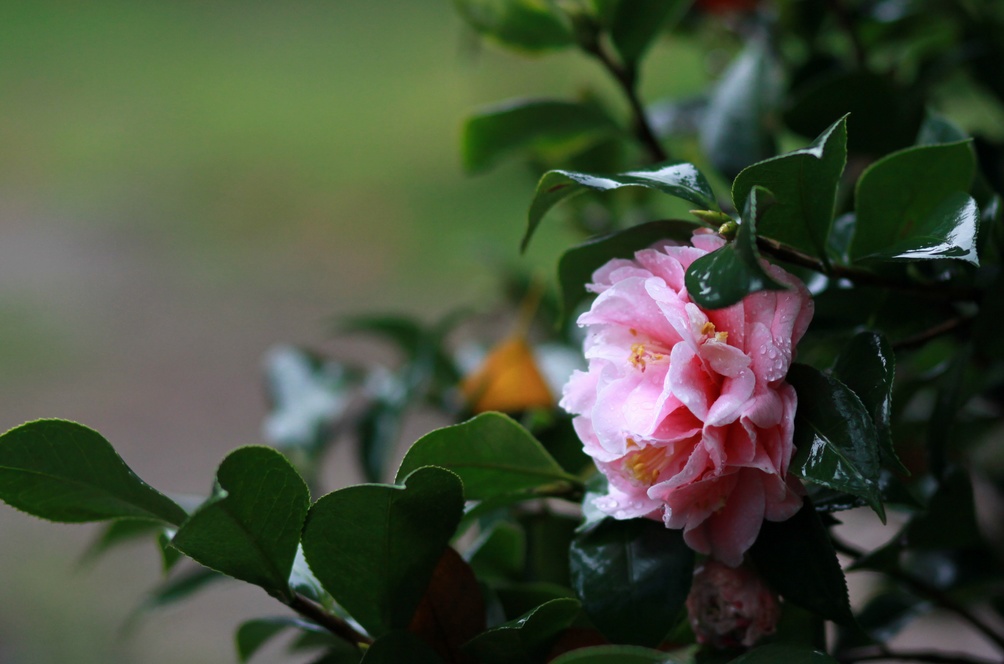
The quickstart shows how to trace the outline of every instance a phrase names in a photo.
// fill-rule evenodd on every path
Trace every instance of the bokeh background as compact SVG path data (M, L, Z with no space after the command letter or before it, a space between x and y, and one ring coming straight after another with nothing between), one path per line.
M139 475L161 490L206 495L219 461L237 445L261 442L260 424L266 409L260 369L262 355L275 343L294 342L338 353L374 352L331 337L330 317L353 312L403 311L431 321L453 307L490 302L497 292L497 266L514 264L551 275L558 250L571 240L559 224L546 224L526 257L517 250L534 181L517 163L474 178L461 173L458 132L466 112L514 95L573 96L587 85L615 97L598 66L571 52L528 60L479 45L454 16L450 3L377 0L54 1L0 0L0 427L4 430L36 417L65 417L102 431ZM282 613L280 606L257 589L235 583L215 586L186 604L150 614L123 636L123 624L158 580L158 557L151 546L125 547L92 564L79 563L95 528L48 525L4 507L0 512L0 664L235 662L231 634L244 618ZM708 77L707 64L685 43L659 43L642 75L646 100L698 91ZM332 486L354 476L350 457L343 453L328 469ZM271 647L255 661L282 661L278 647Z

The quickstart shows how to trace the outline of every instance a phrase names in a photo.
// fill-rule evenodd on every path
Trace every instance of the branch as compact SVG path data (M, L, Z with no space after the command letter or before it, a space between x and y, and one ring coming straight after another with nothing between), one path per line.
M581 44L583 49L598 60L617 82L628 101L632 112L634 133L637 139L648 154L652 162L663 162L670 158L663 147L659 142L650 124L636 89L637 72L634 67L628 67L618 63L597 39L590 39Z
M966 326L973 320L968 317L959 316L945 321L905 339L894 343L893 348L897 350L904 350L919 347L928 341L944 334L950 333Z
M369 645L374 642L371 638L358 632L345 620L326 611L319 605L296 592L287 604L290 608L337 636L357 647L361 644Z
M930 600L940 607L954 614L982 634L1004 652L1004 637L964 606L956 601L940 589L925 582L898 568L877 570L893 579L905 585L917 594ZM835 550L856 560L863 557L864 553L856 548L831 536Z
M859 286L875 286L893 289L921 296L945 299L976 301L980 299L980 293L975 289L929 284L922 284L889 278L864 270L844 265L826 264L822 261L772 239L763 237L757 237L757 246L763 252L779 260L815 271L832 278L845 279Z

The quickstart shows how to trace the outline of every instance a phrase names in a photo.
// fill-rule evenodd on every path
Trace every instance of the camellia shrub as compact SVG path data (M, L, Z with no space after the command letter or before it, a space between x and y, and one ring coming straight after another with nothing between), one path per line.
M160 492L137 477L98 432L63 419L29 422L0 436L0 498L16 509L58 522L106 521L95 550L142 537L159 544L167 576L145 606L176 602L221 576L257 585L277 601L278 615L245 622L235 636L241 662L279 632L295 632L293 651L315 651L317 663L618 664L624 662L1000 662L1004 656L1004 555L999 494L1004 484L1004 346L995 333L1004 314L1001 213L1004 164L1004 4L987 0L696 0L455 0L456 10L490 46L536 56L576 49L610 74L619 98L588 91L577 99L519 99L478 111L463 123L463 164L473 174L506 159L524 159L539 181L529 200L523 245L560 214L584 239L561 255L554 284L509 274L511 335L487 339L477 359L456 338L479 325L462 314L431 322L387 315L346 319L342 330L381 337L402 351L395 367L372 366L281 347L266 360L272 408L264 429L271 445L238 448L221 461L212 494L191 502ZM642 100L638 85L644 63L659 39L706 50L721 63L708 90L694 98ZM319 495L321 461L332 443L352 437L367 483ZM911 623L932 613L958 627L959 638L936 648L910 646ZM398 451L402 421L417 407L434 408L448 424ZM862 591L850 599L844 575L868 571ZM884 543L863 546L862 526Z

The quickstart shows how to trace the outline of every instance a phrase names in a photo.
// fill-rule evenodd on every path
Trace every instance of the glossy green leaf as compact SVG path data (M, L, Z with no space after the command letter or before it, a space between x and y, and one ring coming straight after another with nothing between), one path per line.
M573 588L582 601L584 610L598 629L612 642L650 646L658 645L670 630L684 605L692 581L694 553L684 542L681 531L668 529L661 523L645 519L622 521L608 519L576 535L569 553Z
M487 38L503 46L517 50L534 53L566 47L574 43L571 28L551 10L548 3L537 0L454 0L454 4L460 16L476 31Z
M853 624L853 618L849 603L845 578L827 531L807 498L801 509L790 519L780 522L764 521L756 541L748 552L760 572L770 585L786 599L829 620L842 624Z
M401 664L405 662L409 664L445 664L444 660L422 640L418 637L406 631L392 631L378 638L367 650L360 664Z
M890 421L892 410L893 387L895 376L895 355L892 345L883 335L873 332L862 332L851 339L839 356L833 370L834 376L855 392L872 418L878 438L880 460L883 466L902 474L909 474L900 461L893 446Z
M528 225L521 246L524 251L545 214L555 205L563 200L586 191L604 192L625 187L641 187L651 189L686 200L701 209L719 210L710 185L704 175L691 164L682 162L657 165L624 173L608 175L598 175L578 172L555 170L545 173L540 180L528 213Z
M641 59L661 30L670 16L679 12L684 2L669 0L630 0L617 3L610 21L609 29L611 41L623 61L632 66Z
M173 528L169 530L165 529L160 532L157 537L157 542L161 556L162 568L165 573L169 572L183 557L182 553L171 544L173 537L176 532Z
M825 653L810 646L781 643L775 643L757 647L731 661L732 664L838 664L838 661Z
M681 661L664 652L643 647L622 645L614 645L612 646L599 646L577 649L562 655L552 660L550 664L672 664Z
M369 484L349 487L324 496L311 507L303 529L302 542L304 552L311 569L327 591L372 635L379 636L408 625L448 542L461 518L463 507L463 490L459 478L451 472L438 468L419 468L407 477L403 486Z
M808 147L757 163L744 169L734 180L732 194L737 209L744 204L753 186L762 186L774 194L776 201L758 220L757 227L760 234L819 257L824 256L833 220L837 191L846 161L847 119L845 116L829 127Z
M398 481L422 466L437 466L453 471L463 480L465 498L471 500L483 500L502 495L524 493L559 482L577 483L576 478L568 475L529 432L509 417L500 413L483 413L463 423L434 430L414 443L403 460L397 474Z
M980 217L980 211L974 199L963 192L952 192L928 216L922 219L909 231L909 236L880 251L875 252L864 257L868 259L903 260L921 260L955 258L975 265L979 264L976 246Z
M29 422L0 435L0 499L15 508L41 518L60 522L73 523L122 518L152 519L178 525L187 517L185 511L173 501L141 480L125 463L108 442L94 430L70 421L53 419Z
M272 448L250 446L237 449L226 457L217 471L217 492L189 517L172 539L172 546L205 566L241 580L260 586L275 596L286 597L290 595L288 581L298 546L300 532L309 504L309 491L296 471L282 455Z
M763 39L750 39L745 48L725 71L713 90L700 126L700 143L704 152L718 171L728 179L732 179L746 167L775 154L775 142L772 133L771 118L777 104L782 82L779 64Z
M969 343L961 345L953 351L945 371L937 380L935 403L931 412L926 433L926 443L929 471L938 479L947 471L951 449L956 439L959 413L966 400L964 389L966 385L967 374L973 370L972 363L974 348Z
M794 441L797 449L790 466L791 472L804 479L863 498L884 522L885 516L878 484L880 471L878 434L869 413L856 394L837 379L823 374L807 365L793 364L786 378L798 393L798 407L796 411Z
M975 262L974 240L977 220L972 220L972 208L963 192L968 191L975 171L975 160L969 140L955 143L914 147L891 154L868 167L859 179L856 188L856 231L849 250L853 260L871 257L898 258L953 257Z
M581 605L576 599L560 598L546 602L516 619L490 629L471 640L463 649L485 664L509 664L515 662L531 662L541 660L561 631L570 626L581 610Z
M694 261L686 271L685 284L692 300L700 306L709 309L723 308L739 302L748 294L762 290L782 290L786 287L772 278L765 270L756 243L757 223L773 201L770 192L760 187L754 187L750 192L744 207L742 220L734 239L721 248Z
M567 250L559 260L558 275L562 296L562 321L566 320L589 294L584 286L592 281L592 273L613 258L632 258L635 252L648 247L661 240L688 240L693 231L699 227L696 223L679 220L664 220L644 223L624 230L591 239L585 243Z
M301 349L290 346L280 346L270 350L265 359L265 374L271 405L271 410L263 425L263 433L270 444L280 448L310 448L320 446L327 440L332 424L346 409L350 401L353 384L344 368L337 363L327 362Z
M567 153L581 151L597 140L619 134L621 130L605 112L595 104L547 99L523 99L506 102L484 109L467 118L463 126L461 144L464 168L471 173L485 171L507 156L529 150L555 150Z

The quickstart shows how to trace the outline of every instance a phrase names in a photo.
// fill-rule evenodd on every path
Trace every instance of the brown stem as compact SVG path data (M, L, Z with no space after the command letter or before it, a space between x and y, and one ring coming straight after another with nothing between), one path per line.
M361 644L369 645L373 642L371 638L358 632L345 620L326 611L319 605L297 592L287 604L290 608L337 636L357 647Z
M884 574L910 588L913 592L930 600L942 608L953 613L972 627L982 634L1004 652L1004 637L964 606L953 599L943 591L897 568L879 570ZM865 555L855 547L831 537L835 550L855 559L859 559Z
M905 350L915 348L921 346L928 341L942 335L950 333L959 329L967 325L971 322L971 318L959 316L945 321L905 339L894 343L893 348L897 350Z
M637 72L635 68L626 66L617 62L597 39L582 45L583 49L597 59L618 83L630 106L633 118L633 125L635 136L649 155L652 162L663 162L670 158L663 147L659 142L650 124L636 89Z
M833 278L846 279L858 285L889 288L921 296L944 299L977 301L980 296L978 290L940 285L921 284L893 279L853 267L841 265L830 265L770 238L757 237L757 246L763 252L779 260L798 266L807 268Z

